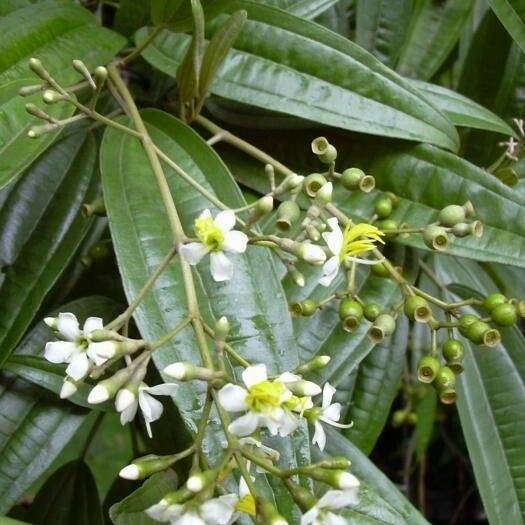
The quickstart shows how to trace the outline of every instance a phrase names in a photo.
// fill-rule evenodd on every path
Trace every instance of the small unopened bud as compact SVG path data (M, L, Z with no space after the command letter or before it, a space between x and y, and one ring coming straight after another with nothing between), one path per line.
M19 96L23 97L32 95L41 91L46 87L46 84L40 84L36 85L33 85L21 87L19 91Z
M130 464L125 467L119 472L119 476L125 479L134 480L143 479L155 473L169 468L179 457L177 454L163 456L159 456L152 454L136 459Z
M374 207L375 212L378 217L383 219L387 217L392 213L393 209L393 204L392 200L388 197L383 197L377 201Z
M370 339L376 343L382 341L386 337L391 335L395 330L396 324L394 319L391 315L387 314L380 314L376 319L370 329L368 334Z
M430 383L434 381L439 370L441 366L439 361L436 357L429 355L422 357L419 362L417 369L417 376L419 381L426 384Z
M214 372L211 370L203 367L199 367L187 362L177 362L171 364L164 368L163 372L167 375L179 381L186 381L195 379L207 381L213 379L214 379Z
M124 388L119 390L116 396L115 403L115 407L118 412L122 412L129 407L136 401L137 397L136 393L127 388Z
M317 242L321 239L321 235L319 231L316 227L311 224L307 224L306 227L306 232L309 239L313 242Z
M339 308L339 316L342 322L342 325L345 331L349 332L353 332L358 326L363 316L363 308L358 302L350 298L346 298L341 301Z
M369 303L364 306L363 311L364 316L367 320L371 322L375 321L378 316L382 313L383 309L379 304L375 303Z
M386 265L382 263L378 263L371 265L371 270L373 274L379 277L387 278L390 277L390 273Z
M92 215L99 216L106 216L106 209L103 197L102 195L90 203L83 204L83 214L87 217L94 216Z
M49 81L47 80L51 77L47 71L43 66L40 60L36 58L31 58L29 61L29 67L31 71L32 71L38 76L44 80Z
M432 311L425 299L419 296L410 296L406 298L404 309L404 313L410 320L414 320L421 323L427 323L432 317Z
M195 493L201 492L205 488L211 484L216 478L218 473L216 470L208 470L206 471L197 473L190 476L186 482L186 486L189 491Z
M326 253L320 246L305 242L306 243L297 243L296 250L295 252L298 257L311 264L316 265L320 265L324 263L326 259Z
M507 303L507 297L500 293L492 293L487 296L483 302L483 307L490 313L496 306Z
M106 68L102 66L98 66L95 70L94 72L94 76L95 84L99 87L104 84L107 78L108 74L108 72Z
M286 383L287 388L295 395L300 397L309 396L313 397L319 395L322 391L321 387L315 383L310 381L302 380Z
M316 466L322 468L326 469L345 470L351 466L351 462L348 458L344 457L332 457L325 460L316 463Z
M97 404L102 403L110 399L111 395L109 390L105 385L99 384L94 387L90 392L87 399L88 403L93 404Z
M315 196L315 201L318 205L323 206L327 204L332 200L333 186L332 182L328 182L322 186L317 192Z
M325 367L330 361L332 357L325 355L321 356L318 356L297 367L294 372L300 375L304 375L314 371L319 370Z
M262 519L262 523L269 525L288 525L288 522L280 515L275 507L271 502L266 499L261 498L257 502L257 507L260 515Z
M80 60L76 59L72 61L72 62L74 69L80 73L93 89L96 89L96 85L92 78L90 73L85 64Z
M326 164L330 164L330 163L335 161L337 157L337 151L335 147L329 143L325 137L318 137L312 141L311 146L312 152L317 155L320 161Z
M429 248L434 249L438 251L443 251L447 249L449 245L449 240L447 232L444 228L436 225L429 225L424 228L423 234L423 238L425 243Z
M78 387L76 382L70 378L66 377L60 391L59 395L61 399L65 399L70 397L75 394L78 390Z
M227 317L225 316L221 316L217 321L215 325L215 330L214 330L217 337L219 337L223 340L228 336L230 329L230 325Z
M44 318L44 323L50 328L55 331L58 330L57 319L56 317L48 317Z
M255 206L251 211L249 216L246 222L247 227L248 227L254 224L260 219L267 214L272 211L273 207L273 196L265 196L258 200Z
M51 123L40 126L34 126L30 128L27 134L29 138L39 138L45 134L53 131L60 127L60 123Z
M289 273L291 277L297 286L302 287L304 287L305 283L305 279L303 274L293 265L291 265L288 270Z
M327 183L326 178L322 175L318 173L312 173L306 177L304 181L303 190L309 198L314 198L319 190Z
M295 201L283 201L279 206L277 210L277 216L276 225L278 229L284 232L289 231L298 221L301 213L299 207Z
M341 470L329 469L313 468L305 472L309 477L318 481L322 481L338 489L347 490L359 487L360 483L356 477L348 472Z
M42 96L43 101L47 104L53 104L60 101L64 100L66 97L60 93L56 91L50 89L46 89L48 90L45 90Z
M124 479L133 480L137 480L141 479L140 472L138 466L134 464L130 464L121 469L119 473L119 476Z
M438 220L441 226L448 227L452 227L456 225L465 221L466 217L466 212L464 207L459 205L449 205L444 208L440 211Z

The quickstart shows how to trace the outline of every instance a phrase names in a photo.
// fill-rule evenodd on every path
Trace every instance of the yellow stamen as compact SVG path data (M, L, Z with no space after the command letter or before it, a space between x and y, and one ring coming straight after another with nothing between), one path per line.
M285 388L283 384L278 381L272 381L266 380L251 387L245 401L252 411L262 412L281 406L282 402L282 396L285 392Z
M385 234L375 226L365 223L359 223L361 224L354 225L348 224L343 233L343 244L339 256L341 263L348 256L353 257L372 250L375 248L375 243L379 242L385 244L381 237Z
M224 240L224 233L215 223L211 217L200 217L195 220L194 228L197 238L211 250L209 251L219 251L222 247Z
M235 509L241 512L254 516L256 515L256 506L254 498L251 494L247 494L239 499L235 506Z

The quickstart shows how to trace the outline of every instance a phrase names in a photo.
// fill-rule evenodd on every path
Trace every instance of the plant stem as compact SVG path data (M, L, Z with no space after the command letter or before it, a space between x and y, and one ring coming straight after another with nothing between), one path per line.
M120 65L125 65L131 62L140 56L141 54L155 39L165 28L165 25L162 24L154 27L146 39L137 47L130 53L119 60Z
M182 321L172 330L170 331L162 337L150 344L149 347L151 350L155 350L165 344L183 330L191 321L191 317L188 316Z

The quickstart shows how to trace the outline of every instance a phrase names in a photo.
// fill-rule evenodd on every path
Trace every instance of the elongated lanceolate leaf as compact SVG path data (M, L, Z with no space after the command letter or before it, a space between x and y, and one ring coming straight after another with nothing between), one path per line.
M195 284L201 310L210 324L223 315L227 316L231 325L230 337L235 350L253 363L265 362L271 372L294 369L298 362L298 354L283 292L269 253L263 249L249 248L244 256L234 257L235 273L233 280L218 284L211 279L207 261L197 267ZM153 174L138 140L108 128L103 141L101 155L104 194L116 253L127 296L131 301L170 249L170 229ZM162 111L147 110L142 113L155 143L202 185L231 207L241 206L244 202L227 169L209 146L192 129ZM187 316L188 310L178 257L170 264L136 311L135 318L143 338L154 340L162 336ZM170 190L186 231L191 235L194 221L204 208L213 208L208 202L165 165ZM198 347L191 328L186 328L172 342L155 352L154 358L159 371L174 361L200 362ZM193 431L200 416L205 385L193 381L179 385L176 402L184 421ZM308 461L308 451L305 437L300 430L293 440L282 443L282 459L285 464ZM206 453L212 462L220 447L221 433L217 420L213 418L207 427ZM284 508L289 508L290 503L282 488L273 487Z
M525 51L525 2L522 0L487 0L490 6L496 14L508 32L523 51Z
M223 10L225 14L244 8L248 14L248 19L241 34L220 68L210 89L211 93L261 108L267 108L321 123L361 132L428 142L451 149L457 147L457 135L449 121L422 98L416 90L369 54L348 40L318 25L298 18L283 11L246 0L224 2ZM189 42L189 36L165 31L142 53L146 60L165 73L174 76ZM212 35L224 17L220 15L208 25L208 37ZM139 45L147 37L148 29L137 32L136 40Z

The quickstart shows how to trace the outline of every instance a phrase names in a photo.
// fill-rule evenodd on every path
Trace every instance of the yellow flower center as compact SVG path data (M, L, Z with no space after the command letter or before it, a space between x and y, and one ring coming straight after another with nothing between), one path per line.
M256 515L256 506L254 498L251 494L247 494L239 499L234 508L238 511L254 516Z
M224 241L224 233L215 223L211 217L200 217L195 220L194 230L198 239L212 251L219 251L221 248Z
M355 256L373 250L376 242L384 243L384 241L380 238L385 234L375 226L365 223L359 223L361 224L354 225L348 224L343 233L343 241L340 253L339 254L339 259L342 263L347 256Z
M264 412L280 406L283 393L285 393L285 388L283 384L278 381L271 381L267 380L254 385L249 389L249 393L246 397L246 403L252 411L260 412Z

